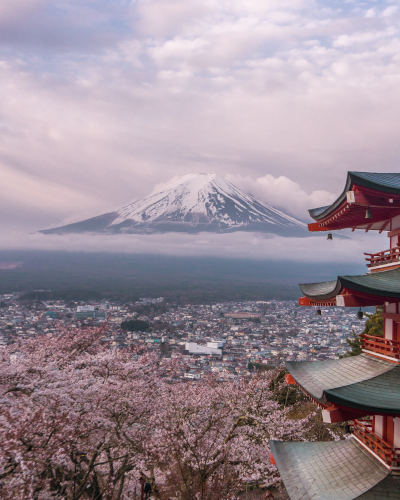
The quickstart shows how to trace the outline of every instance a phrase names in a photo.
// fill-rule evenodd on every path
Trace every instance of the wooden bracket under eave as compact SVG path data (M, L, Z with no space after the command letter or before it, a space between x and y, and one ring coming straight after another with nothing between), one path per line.
M365 411L357 411L355 410L337 407L337 406L333 404L329 404L326 408L322 410L322 414L323 422L329 424L334 423L338 423L347 421L361 418L369 415L369 413Z

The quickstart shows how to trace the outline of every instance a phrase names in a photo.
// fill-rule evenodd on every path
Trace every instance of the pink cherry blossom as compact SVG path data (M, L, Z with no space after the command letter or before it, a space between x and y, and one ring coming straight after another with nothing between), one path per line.
M270 388L271 376L256 376L252 379L220 383L214 377L207 377L197 382L183 382L180 377L185 361L183 357L165 359L144 350L113 348L99 341L104 331L89 328L70 331L61 329L56 336L44 335L5 347L0 352L0 497L5 500L17 499L38 500L56 499L75 500L81 499L118 500L129 490L133 490L140 476L151 483L154 497L163 500L179 491L180 499L229 499L247 481L262 481L271 485L279 481L276 467L270 464L268 439L302 439L308 420L290 420L287 410L280 409Z

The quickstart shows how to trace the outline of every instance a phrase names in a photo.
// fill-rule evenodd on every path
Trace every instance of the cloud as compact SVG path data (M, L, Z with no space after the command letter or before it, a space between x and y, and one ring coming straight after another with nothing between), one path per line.
M166 189L180 179L181 179L181 176L177 175L176 175L172 177L172 178L165 182L161 183L155 185L154 188L150 194L153 194L162 191Z
M227 179L245 191L250 193L257 198L277 208L279 208L299 219L303 219L307 218L307 210L311 208L315 208L331 204L338 196L325 190L317 190L313 191L309 194L301 188L299 184L284 176L275 177L269 173L263 177L255 179L239 176L227 175Z
M398 6L380 2L334 4L317 0L218 0L118 0L113 2L86 0L7 0L0 4L0 168L10 184L0 208L7 215L0 220L1 227L30 231L106 212L150 193L155 185L163 185L168 179L194 172L214 172L227 177L255 195L299 218L307 217L307 208L327 204L342 191L347 170L397 171L400 148L397 131L400 126L400 31Z
M346 239L341 239L334 237L333 241L327 241L326 235L303 238L285 238L274 236L270 237L259 233L240 232L224 234L201 233L197 235L178 233L155 234L149 235L117 235L113 236L97 235L53 235L10 233L0 241L0 250L12 250L16 249L97 252L107 252L137 254L151 254L185 256L210 256L228 258L237 258L278 261L305 262L310 261L328 264L342 262L358 264L363 260L363 253L366 248L372 252L381 250L384 236L370 233L366 236L363 232L352 233L352 238Z

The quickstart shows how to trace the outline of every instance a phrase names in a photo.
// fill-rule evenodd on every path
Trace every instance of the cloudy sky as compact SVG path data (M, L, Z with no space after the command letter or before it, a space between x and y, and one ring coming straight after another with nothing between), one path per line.
M299 218L306 217L306 208L327 204L342 191L347 170L398 171L400 116L400 1L228 0L0 0L0 228L8 247L21 234L107 212L150 193L154 186L178 175L195 172L217 172L260 198ZM24 235L19 244L27 244Z

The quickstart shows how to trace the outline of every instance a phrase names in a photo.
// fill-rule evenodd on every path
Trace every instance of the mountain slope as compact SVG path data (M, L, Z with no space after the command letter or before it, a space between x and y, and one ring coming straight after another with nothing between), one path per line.
M306 225L267 204L257 200L251 195L246 193L223 178L212 174L189 174L159 190L114 212L102 215L77 223L42 231L47 234L56 234L82 232L133 233L165 232L170 231L196 232L203 231L222 232L242 230L266 232L285 235L306 235Z

